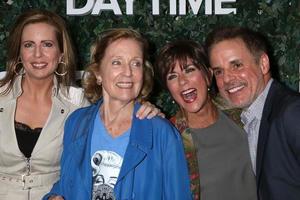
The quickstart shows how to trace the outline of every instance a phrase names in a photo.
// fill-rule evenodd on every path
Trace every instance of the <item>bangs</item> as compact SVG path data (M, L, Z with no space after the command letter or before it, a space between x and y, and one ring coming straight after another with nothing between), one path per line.
M192 62L194 64L193 60L188 56L185 54L176 54L178 55L170 56L171 57L167 60L169 60L168 67L169 65L167 73L172 72L173 72L175 67L176 67L176 64L178 64L181 70L185 69L188 64L188 62L189 58Z

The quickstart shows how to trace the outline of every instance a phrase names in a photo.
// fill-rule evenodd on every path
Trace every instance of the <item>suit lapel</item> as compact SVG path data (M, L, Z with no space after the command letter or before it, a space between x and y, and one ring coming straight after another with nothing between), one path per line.
M270 129L269 120L265 117L269 116L270 110L265 110L264 108L264 113L263 113L259 131L259 135L257 147L257 151L256 166L256 175L257 185L259 182L263 162L264 152L266 144L269 134L269 127Z
M257 148L256 169L256 175L257 185L259 185L259 182L261 174L264 157L265 147L266 147L269 135L270 123L270 119L272 114L273 108L274 110L273 105L276 105L275 100L276 102L276 96L278 96L278 90L279 83L278 83L274 80L271 86L267 97L265 102L261 120L259 132L258 143Z

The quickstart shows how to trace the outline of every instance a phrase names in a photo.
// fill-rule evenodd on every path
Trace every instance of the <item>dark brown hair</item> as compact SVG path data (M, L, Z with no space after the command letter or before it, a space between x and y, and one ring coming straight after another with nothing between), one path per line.
M166 44L160 51L157 58L155 67L157 72L159 73L159 77L162 83L166 87L166 82L167 74L175 68L176 62L179 62L180 66L183 67L187 65L188 58L189 60L190 58L193 63L199 70L203 71L205 76L211 81L211 75L208 69L209 65L206 53L204 49L201 45L194 41L190 40L177 40L177 41Z
M207 50L208 55L210 55L210 52L214 45L225 40L237 39L241 39L243 41L247 48L254 57L256 61L257 62L258 62L262 53L268 53L268 45L265 37L259 33L243 27L224 27L213 30L209 35L208 34L205 44L205 46Z

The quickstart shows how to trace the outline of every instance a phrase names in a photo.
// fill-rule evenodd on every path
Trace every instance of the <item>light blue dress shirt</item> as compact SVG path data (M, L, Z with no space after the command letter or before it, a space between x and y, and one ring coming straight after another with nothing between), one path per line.
M260 125L264 106L273 79L270 79L265 88L263 91L249 107L243 110L241 114L241 120L244 125L244 129L247 133L248 139L249 149L251 160L252 165L255 176L256 174L256 162L257 148L259 132Z

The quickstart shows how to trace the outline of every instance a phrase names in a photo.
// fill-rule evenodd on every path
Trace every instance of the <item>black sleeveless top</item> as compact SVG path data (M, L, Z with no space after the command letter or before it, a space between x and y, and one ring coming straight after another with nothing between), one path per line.
M20 122L16 122L15 120L15 129L18 145L19 148L26 158L30 158L33 150L39 137L42 130L42 128L38 128L32 129L27 125Z

